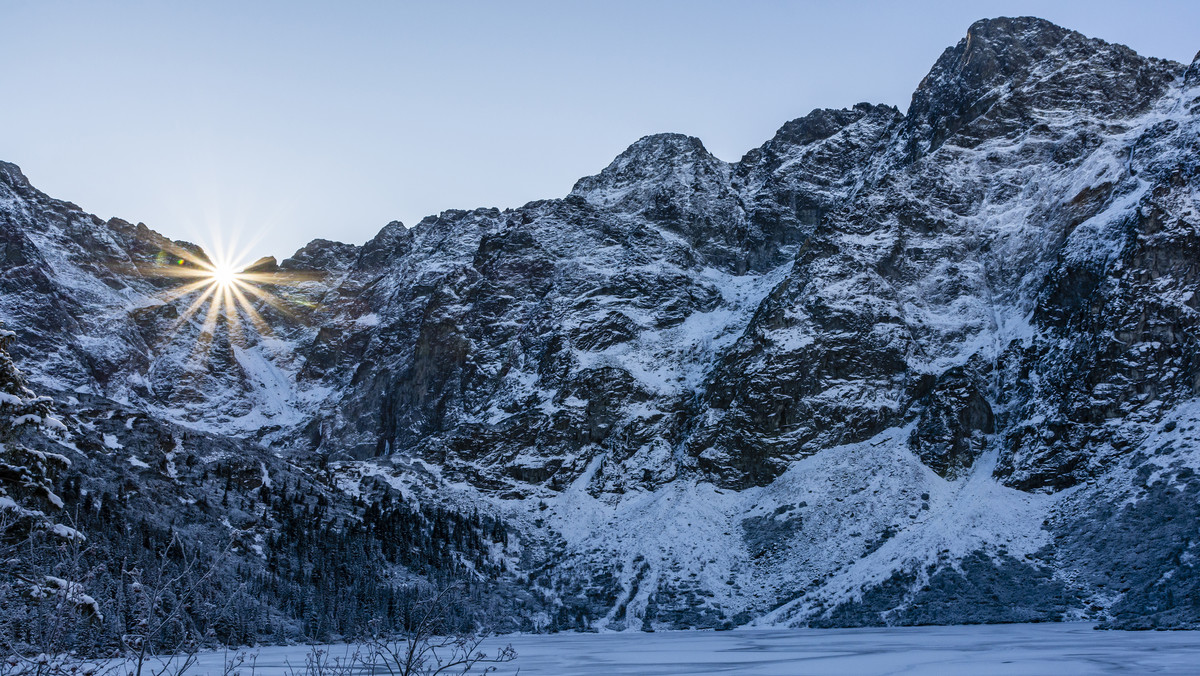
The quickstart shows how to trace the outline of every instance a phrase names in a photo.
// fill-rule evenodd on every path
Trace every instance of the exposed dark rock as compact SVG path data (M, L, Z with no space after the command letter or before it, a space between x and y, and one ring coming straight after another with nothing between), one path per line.
M316 239L306 245L281 263L280 267L285 270L307 271L312 270L326 272L346 270L354 261L359 251L359 247L339 242L321 239Z
M957 568L950 566L932 566L924 580L912 572L898 572L886 581L865 591L860 601L842 603L808 623L813 627L902 626L950 623L967 624L1061 621L1065 612L1076 604L1063 583L1055 579L1052 570L1001 554L994 556L981 552L975 552L961 560Z
M916 405L920 410L918 422L909 439L914 452L928 466L943 477L954 478L969 469L985 446L987 435L994 433L994 416L990 404L979 389L980 379L969 377L964 369L955 368L940 375L925 396L919 398Z

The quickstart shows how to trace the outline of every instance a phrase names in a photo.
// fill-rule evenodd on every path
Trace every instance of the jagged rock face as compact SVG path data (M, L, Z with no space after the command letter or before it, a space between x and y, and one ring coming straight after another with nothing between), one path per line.
M959 367L950 369L935 379L929 378L928 392L917 399L914 408L919 410L919 416L909 440L915 454L938 475L951 478L965 474L975 462L989 435L994 432L995 417L989 401L976 385L985 377Z
M1186 90L1191 90L1200 84L1200 53L1199 51L1185 74L1184 81L1184 86ZM1194 97L1190 99L1189 103L1193 105L1197 102Z
M962 41L942 55L915 92L908 112L909 148L914 158L934 151L953 135L956 145L971 147L985 140L1035 126L1036 120L1028 116L1035 111L1083 111L1100 120L1127 120L1132 115L1144 112L1161 97L1178 74L1178 64L1139 56L1126 46L1105 43L1032 17L987 19L973 24Z
M112 307L112 297L120 294L128 287L119 269L130 260L127 249L142 250L149 231L115 220L107 224L69 204L52 200L34 189L15 165L0 164L0 198L5 206L0 216L3 227L4 270L0 314L19 334L18 355L27 362L36 360L36 373L69 388L91 382L103 385L123 368L144 369L146 346L135 324L121 317L116 321L104 311ZM58 275L49 257L57 246L69 249L77 275Z
M811 112L732 165L713 157L696 138L670 133L643 138L565 197L507 210L448 211L407 228L395 221L362 247L317 240L278 266L289 273L314 273L285 291L308 308L306 325L271 314L272 336L211 348L237 374L274 373L276 412L262 419L237 409L263 405L261 381L183 380L182 357L152 338L163 318L120 320L114 289L154 286L108 261L151 254L156 234L121 222L99 223L5 175L3 308L5 322L30 325L55 351L104 317L121 355L115 368L87 356L61 360L76 383L131 393L157 414L242 433L256 419L261 439L303 460L314 452L351 476L376 476L396 462L426 462L461 501L495 504L527 536L529 581L558 594L564 614L613 627L721 625L728 622L860 623L1062 618L1128 607L1096 590L1115 574L1077 541L1061 553L1046 550L1051 533L1106 520L1129 531L1145 515L1084 506L1134 496L1185 501L1187 493L1129 483L1146 471L1165 420L1189 420L1200 382L1196 337L1200 212L1200 68L1155 59L1031 18L978 21L919 84L907 113L871 104ZM1044 598L975 614L937 595L986 598L1007 585ZM1177 438L1156 466L1178 473L1200 461L1196 444ZM61 281L65 250L84 260L70 269L99 292L89 296ZM39 320L31 300L46 293L64 307ZM1135 598L1159 599L1148 581Z
M322 271L333 271L346 269L359 254L359 246L321 239L316 239L279 264L281 268L287 270Z
M699 139L678 134L660 134L643 138L631 146L598 175L581 179L570 193L607 212L638 217L682 237L687 246L704 256L709 262L741 273L749 269L762 270L777 262L778 247L794 238L753 227L746 220L742 203L730 182L731 167L709 153Z
M0 220L6 261L0 297L0 319L18 333L16 352L33 381L52 389L93 393L153 408L174 419L227 433L255 432L297 423L294 397L280 396L278 385L294 367L291 347L282 340L307 331L294 317L266 305L257 311L270 326L264 334L235 326L204 309L187 321L182 320L196 293L181 299L175 291L189 280L167 275L178 265L194 269L196 265L178 257L182 251L205 263L208 259L200 248L186 242L173 242L142 224L134 225L118 219L104 221L35 190L15 165L0 163ZM273 269L274 259L254 263L255 270ZM304 296L304 288L293 290L297 297ZM202 327L211 318L211 331Z
M991 368L1014 337L1038 330L1027 323L1067 237L1080 223L1111 218L1104 213L1120 198L1121 158L1129 149L1130 122L1148 111L1146 100L1132 94L1119 109L1114 100L1096 113L1088 73L1097 70L1099 80L1152 81L1160 93L1180 69L1034 20L999 20L976 24L965 41L942 57L914 96L909 115L882 147L855 164L860 185L852 198L831 206L797 257L791 275L760 306L747 331L717 367L708 392L706 421L692 441L694 454L733 487L770 481L792 460L837 443L861 441L913 417L927 381L979 355L993 373L967 386L978 401L999 383ZM911 144L931 138L925 126L945 136L922 144L923 157L912 163ZM1055 63L1055 77L1034 79L1030 71ZM967 108L986 98L987 105L969 120ZM1085 84L1055 79L1070 71ZM1074 482L1053 466L1048 471L1066 483ZM1063 275L1074 282L1087 273Z
M689 354L711 352L710 334L688 325L705 314L709 323L737 321L735 310L744 298L723 295L716 283L737 278L716 261L681 242L675 233L643 217L611 217L580 198L532 204L509 214L493 210L445 213L413 228L410 253L392 260L387 273L373 281L355 269L348 274L356 293L337 291L347 304L361 305L357 326L321 332L312 350L338 355L344 364L311 375L342 378L337 389L345 395L335 414L308 430L322 450L358 458L396 452L422 454L494 487L548 483L562 487L581 472L596 453L607 452L620 459L653 444L666 448L704 364ZM675 473L669 456L637 463L630 477ZM643 414L630 419L628 409L640 406Z
M1027 416L1043 420L1037 427L1016 425L1009 435L1010 453L1001 469L1019 485L1029 487L1071 485L1135 444L1143 425L1157 421L1165 408L1196 395L1200 381L1197 359L1196 264L1200 244L1197 240L1195 194L1200 181L1198 128L1193 114L1192 120L1165 119L1131 135L1126 174L1099 186L1110 204L1127 206L1102 224L1109 236L1097 242L1095 219L1066 233L1066 241L1038 299L1034 317L1046 330L1045 340L1027 353L1021 369L1036 369L1037 378L1025 381L1030 387L1021 400ZM1073 202L1095 199L1084 190Z

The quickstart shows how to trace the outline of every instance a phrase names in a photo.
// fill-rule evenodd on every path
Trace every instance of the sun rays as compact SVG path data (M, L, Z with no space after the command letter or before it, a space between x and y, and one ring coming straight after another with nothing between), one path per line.
M172 341L186 326L196 330L193 356L206 357L218 336L225 336L230 347L244 347L249 344L251 335L268 336L273 333L272 324L264 314L275 314L275 318L297 323L305 323L301 311L309 304L292 300L285 289L319 278L317 274L278 269L272 257L246 263L247 256L234 254L235 249L213 246L207 250L191 245L162 241L157 243L161 248L150 265L138 265L138 271L143 277L177 280L177 284L156 294L157 306L173 308L165 317L174 317L167 338Z

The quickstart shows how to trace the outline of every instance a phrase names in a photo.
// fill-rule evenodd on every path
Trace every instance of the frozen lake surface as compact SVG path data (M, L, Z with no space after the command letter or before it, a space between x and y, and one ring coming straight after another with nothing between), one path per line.
M519 654L517 660L502 667L497 674L515 674L519 667L521 676L645 676L735 674L741 676L949 674L995 675L1200 674L1200 632L1128 632L1094 631L1091 624L1051 624L811 630L748 630L725 632L684 632L532 635L504 637L491 642L492 649L510 642ZM255 676L278 676L287 673L286 661L299 668L304 663L305 647L259 649ZM220 674L221 654L205 654L195 674ZM346 646L329 646L335 656Z

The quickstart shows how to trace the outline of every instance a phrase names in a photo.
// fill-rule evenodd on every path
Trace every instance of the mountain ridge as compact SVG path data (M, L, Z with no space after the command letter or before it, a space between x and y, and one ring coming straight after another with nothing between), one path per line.
M1191 437L1200 387L1198 352L1200 85L1191 66L1155 59L1030 17L981 20L941 56L918 86L907 114L884 104L813 110L731 164L712 156L699 139L678 133L644 136L565 196L509 209L448 210L408 228L394 221L361 246L315 239L278 265L312 277L268 287L303 313L256 303L270 331L240 336L219 320L206 338L199 320L179 324L167 283L153 276L156 252L176 245L140 225L100 220L40 194L1 164L5 259L16 263L0 282L0 317L19 334L25 368L48 390L101 395L165 420L260 446L360 499L396 497L492 514L508 528L506 573L496 582L530 628L607 629L1101 619L1119 626L1194 626L1200 619L1181 599L1200 585L1187 528L1200 524L1188 500L1200 489L1200 445Z

